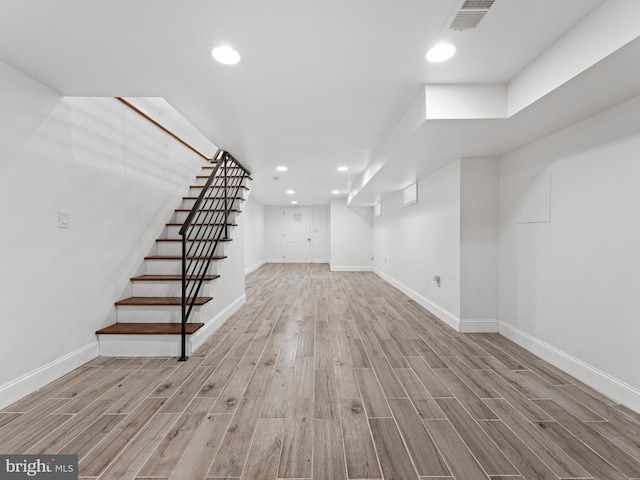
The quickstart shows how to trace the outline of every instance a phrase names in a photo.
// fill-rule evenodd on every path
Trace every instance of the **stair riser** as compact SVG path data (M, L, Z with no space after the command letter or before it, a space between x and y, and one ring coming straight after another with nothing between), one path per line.
M151 281L147 282L141 281L133 282L133 296L148 297L161 297L165 296L170 297L181 297L182 294L180 281L170 281L166 282L156 281ZM212 296L212 292L213 288L212 281L204 281L198 295L199 296Z
M146 274L153 275L174 275L183 273L182 272L181 260L146 260L145 262ZM218 264L221 260L213 260L210 265L207 274L218 274Z
M195 185L205 185L208 179L208 177L206 178L197 178L194 184ZM209 175L213 172L210 170L203 170L199 175ZM229 174L232 175L236 175L240 172L237 170L229 170ZM229 183L233 181L235 181L234 182L238 180L237 178L233 178L228 180ZM243 180L243 184L246 183L246 180ZM218 181L222 182L222 179Z
M231 185L226 188L210 187L216 191L216 195L222 195L225 190L228 196L236 196L237 191L239 196L243 194L238 192L246 191L242 187L246 186L246 182L241 183L243 184L237 185ZM199 196L204 187L204 183L200 184L197 182L190 186L189 196Z
M190 212L174 212L174 221L170 223L178 223L183 224ZM230 212L228 216L228 223L236 223L236 212ZM219 217L222 222L224 217L224 216L222 215ZM209 216L208 218L217 218Z
M163 256L170 255L168 256L178 255L182 255L182 242L157 242L157 247L158 255ZM219 242L215 249L215 255L224 255L226 242ZM208 252L211 247L210 242L206 244L194 245L196 246L191 247L194 252L196 248L200 251ZM189 244L186 248L190 248Z
M198 183L195 183L199 185L204 185L211 174L213 170L211 169L203 169L197 176L206 176L206 178L197 178ZM242 170L236 168L236 169L229 168L228 173L231 176L236 176L241 174ZM220 169L218 177L221 177L222 172ZM248 182L245 177L242 181L244 183ZM238 178L233 178L234 181L238 180Z
M202 208L206 209L209 208L224 208L224 201L220 199L211 199L203 201ZM240 210L243 202L239 200L228 200L228 205L229 203L231 209ZM187 209L191 209L197 200L195 199L190 199L186 200L183 200L183 204L182 208Z
M181 322L181 306L116 306L117 323L172 323ZM192 312L189 317L189 322L200 322L200 314L199 307L194 307Z
M166 238L180 238L180 236L179 232L181 228L181 226L168 226L166 232ZM229 226L228 229L229 237L232 238L233 226ZM193 231L197 233L197 228L200 228L196 226L196 230ZM202 227L203 229L206 227Z
M181 346L180 337L176 335L98 335L98 340L100 344L100 355L106 357L121 357L125 356L144 357L178 357L181 353ZM191 344L190 334L186 341L187 355L190 356L194 350Z

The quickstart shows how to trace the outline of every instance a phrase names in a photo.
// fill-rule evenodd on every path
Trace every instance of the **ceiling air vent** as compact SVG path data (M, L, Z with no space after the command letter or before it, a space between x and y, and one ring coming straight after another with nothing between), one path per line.
M488 11L494 4L495 0L464 0L458 9L455 9L448 23L448 29L457 31L473 29L477 28L480 22L484 17Z

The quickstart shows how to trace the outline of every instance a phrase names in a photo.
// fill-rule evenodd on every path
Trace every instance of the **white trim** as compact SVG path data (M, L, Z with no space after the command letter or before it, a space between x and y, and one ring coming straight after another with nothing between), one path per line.
M242 294L214 317L210 320L201 328L191 336L190 349L190 356L194 352L214 333L219 329L221 325L243 305L246 301L246 294Z
M284 256L283 258L277 259L266 259L265 263L278 264L285 263L284 260Z
M499 331L499 323L498 319L460 319L459 324L459 332L464 333L494 333Z
M329 259L328 258L326 259L322 258L324 259L313 259L311 263L318 264L327 264L329 263Z
M366 272L371 272L373 271L373 267L360 266L335 266L331 264L330 265L330 270L334 272L338 272L342 271L349 272L361 272L359 271Z
M266 263L267 263L266 260L262 260L252 266L245 268L245 276L261 267L262 266Z
M97 341L84 346L30 372L4 385L0 386L0 410L10 405L79 367L99 356L99 346Z
M602 371L515 327L501 321L499 325L499 333L509 339L558 368L573 376L603 394L622 404L640 413L640 390Z
M452 313L432 302L428 299L407 286L377 269L372 270L382 278L428 310L445 323L457 331L460 331L460 319Z

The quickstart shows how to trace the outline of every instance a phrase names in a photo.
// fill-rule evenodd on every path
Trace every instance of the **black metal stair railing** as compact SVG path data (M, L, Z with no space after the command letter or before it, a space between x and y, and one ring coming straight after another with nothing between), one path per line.
M187 360L186 349L186 325L194 306L197 302L199 293L221 242L229 239L229 216L236 211L235 206L245 179L251 173L226 151L218 150L211 161L215 162L215 166L179 232L182 238L182 300L181 361Z

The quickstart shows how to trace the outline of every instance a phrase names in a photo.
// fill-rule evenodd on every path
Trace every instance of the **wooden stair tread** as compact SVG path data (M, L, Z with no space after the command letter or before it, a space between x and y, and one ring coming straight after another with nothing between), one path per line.
M183 223L167 223L166 226L170 226L174 227L183 226ZM210 225L212 224L195 223L191 225L193 226ZM226 225L231 226L237 226L237 224L233 223L229 223ZM224 225L224 222L220 223L215 223L212 225Z
M182 256L169 256L165 255L161 256L156 255L154 256L147 256L143 259L148 260L182 260ZM189 260L194 259L202 260L206 260L208 257L199 256L197 257L190 256L186 258ZM227 258L227 256L214 255L212 258L214 260L221 260Z
M232 167L227 167L227 170L241 170L241 168L236 166L230 166ZM216 167L214 166L203 166L202 169L207 170L212 170ZM207 178L211 175L198 175L199 178L203 177L206 178ZM220 171L224 171L224 167L220 167Z
M250 188L244 185L229 185L226 187L223 185L211 185L210 188L217 188L221 189L225 188L230 189L239 189L250 190ZM201 187L205 185L200 185Z
M226 210L224 209L198 209L198 211L204 212L217 211L222 212ZM190 209L177 209L174 211L179 212L189 212L192 210ZM237 213L241 213L241 211L236 209L230 209L229 212Z
M130 297L114 303L117 306L182 306L182 297ZM196 297L194 304L197 305L203 305L212 300L212 297Z
M254 180L248 175L227 175L227 178L247 178L250 180ZM200 187L201 188L205 186L203 185L191 185L191 187L196 188ZM227 188L235 188L239 185L227 185ZM216 178L225 178L221 176L219 177ZM222 187L225 185L219 185Z
M156 239L156 242L182 242L182 238L169 238L167 239ZM214 239L188 239L189 242L197 241L204 242L211 242L216 240ZM218 240L221 242L229 242L234 241L230 238L222 238Z
M132 335L181 335L181 323L116 323L95 332L104 335L109 334ZM204 323L186 323L186 334L192 334L202 327Z
M245 198L240 196L232 197L223 197L213 196L215 197L205 198L204 201L213 200L226 200L224 199L231 200L236 200L243 201L247 200ZM196 200L200 197L190 196L187 196L183 197L183 200Z
M141 275L139 276L133 277L129 280L134 281L182 281L182 275ZM220 277L220 275L205 275L204 278L205 281L211 281L216 279ZM194 280L197 278L192 276L188 276L187 279L190 280Z

